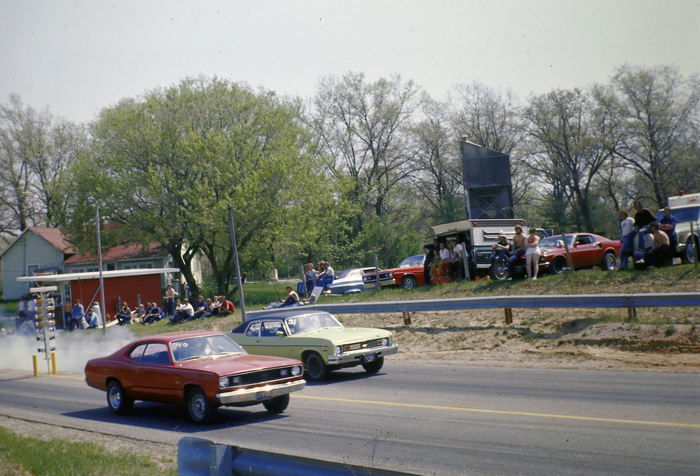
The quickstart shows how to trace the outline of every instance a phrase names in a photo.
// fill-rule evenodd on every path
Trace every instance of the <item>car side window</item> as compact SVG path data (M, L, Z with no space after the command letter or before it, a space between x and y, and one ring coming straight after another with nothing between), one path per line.
M151 343L147 345L147 346L141 360L142 363L160 364L169 364L170 360L167 347L164 343Z
M577 243L582 244L590 244L594 243L594 240L592 236L588 235L579 235L577 239Z
M262 324L262 329L261 336L275 336L277 331L281 331L284 332L281 321L264 321Z
M255 337L259 336L260 326L260 322L254 322L249 325L247 329L245 334L246 336Z
M141 361L144 352L146 348L146 344L142 344L133 349L129 355L129 358L135 361Z

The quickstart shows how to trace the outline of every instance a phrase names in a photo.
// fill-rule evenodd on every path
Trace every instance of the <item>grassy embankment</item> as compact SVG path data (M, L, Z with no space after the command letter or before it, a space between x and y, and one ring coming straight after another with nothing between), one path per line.
M151 475L156 474L177 475L176 463L172 461L157 462L148 457L125 452L114 453L96 444L80 442L72 442L61 439L44 440L22 437L0 426L0 474L5 475L65 476L84 475Z
M700 269L690 265L678 265L673 267L653 269L643 271L609 272L589 270L556 276L547 274L535 281L518 280L512 281L482 281L460 282L434 286L421 286L413 290L387 288L380 291L373 290L349 296L322 296L320 302L327 303L438 299L502 295L527 295L649 293L700 292ZM147 335L178 330L203 329L230 330L241 321L239 310L232 316L193 321L174 325L163 321L149 325L132 325L131 329L138 335ZM261 306L284 296L284 283L250 283L245 286L247 310L258 310ZM697 314L697 310L690 308L649 308L637 310L639 322L662 324L689 314ZM628 315L626 309L599 309L598 314L600 321L624 321ZM376 313L375 327L383 327L383 317ZM352 323L352 315L339 316L348 323ZM545 315L558 310L543 310L541 314Z

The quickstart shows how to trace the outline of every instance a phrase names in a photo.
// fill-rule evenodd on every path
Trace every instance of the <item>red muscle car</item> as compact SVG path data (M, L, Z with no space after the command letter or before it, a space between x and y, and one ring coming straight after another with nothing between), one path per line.
M588 268L598 266L605 270L614 270L621 245L620 240L614 240L592 233L572 233L563 235L556 235L542 239L540 243L540 248L549 268L549 271L555 274L559 274L568 266L566 249L564 245L565 241L568 247L572 265L574 269Z
M296 359L251 355L225 334L207 331L191 331L158 335L142 338L127 345L108 356L89 360L85 367L86 382L89 386L106 391L107 404L113 413L124 413L130 410L135 400L143 400L186 405L191 419L197 423L204 423L212 417L219 406L246 406L262 403L267 411L274 414L283 412L288 406L290 392L301 390L305 384L302 363Z
M412 289L419 285L425 285L425 274L424 265L425 255L415 255L404 259L396 268L387 269L379 271L379 279L377 280L376 272L363 273L363 280L365 287L375 287L378 280L381 287L388 286L397 285L405 289Z

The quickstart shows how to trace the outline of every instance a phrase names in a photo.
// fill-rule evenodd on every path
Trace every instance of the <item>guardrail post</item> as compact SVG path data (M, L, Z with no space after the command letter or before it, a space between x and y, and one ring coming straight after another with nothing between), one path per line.
M513 320L512 312L512 308L506 307L505 310L505 321L506 325L512 324Z
M630 306L628 308L628 321L636 321L637 317L636 307Z
M404 325L406 325L407 326L412 324L411 319L410 312L406 311L403 311L403 315Z

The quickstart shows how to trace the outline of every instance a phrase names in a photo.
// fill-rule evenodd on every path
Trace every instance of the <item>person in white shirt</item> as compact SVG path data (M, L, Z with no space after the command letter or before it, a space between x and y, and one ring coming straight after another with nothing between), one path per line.
M620 249L620 262L619 269L623 270L627 269L628 259L634 255L634 247L635 225L634 221L625 210L621 210L618 215L620 221L621 233L621 238L620 238L622 245Z
M184 302L182 302L178 299L174 318L170 318L171 322L175 323L187 320L191 318L194 314L194 309L192 305L188 300L184 300Z

